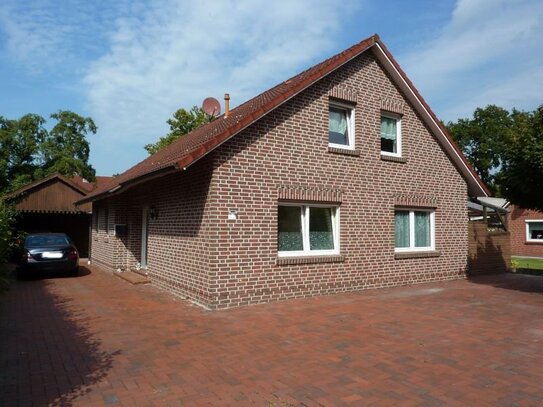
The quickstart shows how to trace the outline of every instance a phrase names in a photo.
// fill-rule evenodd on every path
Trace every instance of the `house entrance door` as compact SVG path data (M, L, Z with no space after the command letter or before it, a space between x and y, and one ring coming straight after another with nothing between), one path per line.
M140 264L141 268L147 268L148 241L148 237L149 215L149 207L143 207L142 212L141 245L141 253Z

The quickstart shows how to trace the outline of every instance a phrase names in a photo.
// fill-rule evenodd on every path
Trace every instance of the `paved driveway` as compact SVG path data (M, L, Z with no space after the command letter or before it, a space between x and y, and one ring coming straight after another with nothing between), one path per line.
M133 286L107 273L89 268L79 277L17 282L10 292L0 297L0 405L121 405L306 406L379 405L526 406L543 404L543 277L506 275L459 281L296 300L215 312L209 312L150 286Z

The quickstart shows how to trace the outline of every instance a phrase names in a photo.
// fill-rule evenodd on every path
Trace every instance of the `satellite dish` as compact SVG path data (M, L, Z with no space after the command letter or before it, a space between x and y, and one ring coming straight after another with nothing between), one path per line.
M208 115L213 116L217 116L221 113L221 108L220 104L218 100L212 97L208 97L203 101L202 108Z

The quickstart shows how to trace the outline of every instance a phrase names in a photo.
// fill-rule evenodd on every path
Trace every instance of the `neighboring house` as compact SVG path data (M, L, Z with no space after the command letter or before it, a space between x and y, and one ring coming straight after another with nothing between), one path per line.
M109 181L111 177L96 177L96 182L90 183L78 176L68 178L58 173L42 178L20 188L13 192L6 195L5 199L12 201L19 212L16 228L30 233L41 232L64 232L70 236L78 248L82 257L87 257L89 250L89 239L92 205L87 203L77 207L74 203L84 197L102 184Z
M138 270L147 274L153 283L214 309L289 298L465 277L468 254L468 224L467 197L488 196L487 190L430 109L377 36L373 36L261 94L142 161L80 201L93 203L92 262L107 269Z
M543 213L537 211L525 209L514 205L509 205L510 215L509 220L511 235L511 248L513 256L537 257L543 258Z

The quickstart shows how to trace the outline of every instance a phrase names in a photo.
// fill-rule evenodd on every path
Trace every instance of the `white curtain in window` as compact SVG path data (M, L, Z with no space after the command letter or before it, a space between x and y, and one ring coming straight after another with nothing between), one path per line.
M333 230L332 219L332 208L310 208L309 230L310 250L333 250L334 248Z
M349 144L349 140L347 132L347 114L346 110L330 108L330 114L328 122L328 129L329 139L330 143L346 145Z
M395 119L385 117L381 117L381 138L384 138L390 140L396 140L396 125L397 123Z
M430 237L430 214L427 212L415 212L415 247L427 247L431 246Z
M301 223L301 207L279 206L278 211L278 251L299 251L303 250L302 224Z
M329 132L345 135L347 130L347 122L346 113L344 110L336 109L330 109L329 116Z
M409 235L409 211L395 211L395 248L404 248L410 246Z

